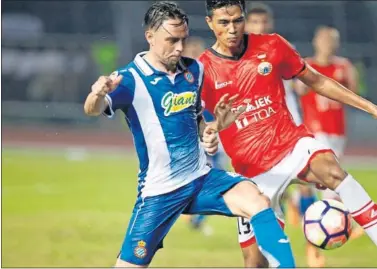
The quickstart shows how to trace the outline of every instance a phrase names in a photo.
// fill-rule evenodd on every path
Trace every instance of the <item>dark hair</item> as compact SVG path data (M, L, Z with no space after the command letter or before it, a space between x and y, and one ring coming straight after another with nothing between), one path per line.
M244 13L245 9L245 0L206 0L206 6L207 16L211 17L213 14L213 10L218 9L225 7L233 6L234 5L238 5Z
M270 7L262 3L255 3L253 6L253 3L247 13L247 19L250 15L255 14L265 14L271 18L273 18L273 13Z
M177 3L168 1L159 1L154 3L153 3L146 13L144 17L144 24L143 22L144 28L157 30L163 23L165 21L169 19L180 19L182 24L187 23L188 25L188 18L185 12L179 7Z

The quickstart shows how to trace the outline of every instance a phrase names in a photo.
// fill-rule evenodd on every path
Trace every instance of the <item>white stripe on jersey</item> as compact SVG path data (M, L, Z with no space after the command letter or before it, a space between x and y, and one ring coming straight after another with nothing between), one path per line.
M302 124L301 116L299 110L299 105L297 100L294 94L294 89L292 88L293 84L292 80L283 80L286 96L286 102L288 109L292 116L294 121L297 126L301 124Z
M199 82L198 84L199 88L202 86L204 73L204 67L202 63L200 61L196 60L198 64L200 73L199 75L198 82Z
M152 99L142 79L136 71L131 67L130 71L134 77L135 81L135 90L133 104L140 123L148 151L149 164L145 180L145 185L141 193L147 195L149 185L158 182L162 182L166 180L165 177L171 174L170 163L170 156L166 141L160 122L156 113Z
M203 148L199 146L199 155L197 161L196 169L191 170L187 173L180 170L172 171L171 166L171 160L167 144L160 121L156 113L152 98L144 82L138 73L132 68L129 69L135 80L135 89L133 102L132 104L135 109L146 143L149 162L144 185L141 191L141 196L143 197L159 195L173 191L183 186L208 173L210 169L206 164L206 156Z

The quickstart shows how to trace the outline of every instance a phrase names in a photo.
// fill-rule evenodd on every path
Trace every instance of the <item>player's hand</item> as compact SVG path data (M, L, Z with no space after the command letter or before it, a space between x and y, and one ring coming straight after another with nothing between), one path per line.
M212 123L210 124L212 129L217 132L227 128L246 110L246 106L242 106L238 107L237 111L232 111L232 106L234 102L238 96L238 94L234 95L231 97L229 97L229 94L224 94L214 108L214 113L216 120Z
M97 81L93 84L91 89L93 93L99 96L104 96L112 91L119 85L123 78L123 77L124 76L120 75L113 74L109 76L100 76Z
M207 125L205 129L204 130L201 144L207 153L207 154L212 155L213 155L217 152L218 148L219 141L218 140L217 132L216 132L212 129L210 125Z

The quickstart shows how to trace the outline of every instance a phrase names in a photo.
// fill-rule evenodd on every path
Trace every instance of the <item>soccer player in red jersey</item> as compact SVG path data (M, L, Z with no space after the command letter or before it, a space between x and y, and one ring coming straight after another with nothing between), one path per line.
M312 186L302 185L298 185L293 192L282 194L285 196L282 200L286 201L286 207L284 212L286 216L287 221L297 227L300 222L300 212L302 217L308 207L317 199L315 190ZM267 34L272 32L274 23L273 12L270 7L262 3L254 2L249 7L246 16L246 22L245 26L246 32L254 34ZM285 96L285 100L289 111L293 118L294 122L298 125L302 124L301 116L299 112L298 102L294 88L294 80L284 80ZM324 267L325 258L321 253L318 248L307 242L306 255L307 265L310 267ZM241 221L238 226L240 229L239 234L239 242L247 242L252 236L252 234L242 234L242 230L247 229Z
M232 105L235 112L242 104L247 106L246 110L235 123L219 134L222 143L226 152L231 159L235 171L253 179L264 193L269 197L277 215L283 220L280 204L280 199L285 189L297 178L335 191L352 213L355 219L365 230L374 243L377 244L377 205L358 182L341 168L335 155L329 147L314 138L304 125L297 126L294 122L285 102L285 92L282 80L297 78L321 95L362 110L377 118L377 106L355 94L335 81L319 73L304 61L299 54L284 38L277 34L245 35L245 0L207 0L207 14L206 21L216 37L216 43L199 57L204 66L204 73L202 93L203 106L212 112L216 103L225 94L233 95L238 92L238 97ZM264 256L269 260L269 255L261 255L252 236L247 242L241 242L246 266L251 267L263 266ZM241 233L253 234L250 227Z

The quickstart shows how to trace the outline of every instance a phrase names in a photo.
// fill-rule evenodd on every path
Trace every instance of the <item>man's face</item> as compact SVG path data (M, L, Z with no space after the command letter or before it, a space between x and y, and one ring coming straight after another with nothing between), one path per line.
M245 29L245 19L244 14L239 5L231 6L215 9L212 17L206 17L206 20L210 28L214 33L219 43L228 48L234 48L239 47L243 38L244 33Z
M188 26L187 23L182 21L178 19L168 19L156 30L151 29L146 32L146 36L147 40L150 45L150 49L157 57L167 68L169 70L174 71L181 57L182 53L184 49L185 42L189 34Z
M255 14L250 14L247 19L246 26L246 30L248 33L257 34L264 34L269 33L273 30L273 25L272 20L268 14L264 13L253 13Z
M339 33L336 29L332 28L324 28L319 30L318 31L313 40L313 45L316 52L321 54L330 55L328 56L335 54L339 46Z

